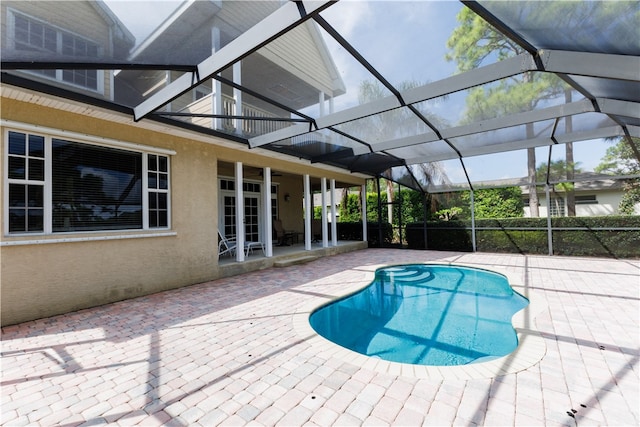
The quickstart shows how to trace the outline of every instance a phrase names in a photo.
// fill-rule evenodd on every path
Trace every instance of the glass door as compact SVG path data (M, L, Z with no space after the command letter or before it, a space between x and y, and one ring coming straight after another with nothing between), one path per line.
M236 236L236 228L235 213L236 209L234 196L224 196L224 205L223 224L224 236L230 239L234 239Z
M245 225L245 241L250 242L257 242L261 241L259 229L259 216L260 211L259 206L259 197L255 196L244 196L244 205L245 213L244 217Z
M257 242L261 241L260 234L259 219L260 221L259 197L255 196L248 196L244 198L244 211L245 241L250 242ZM228 238L236 238L235 228L236 224L235 215L236 209L235 196L224 196L224 208L223 223L224 235Z

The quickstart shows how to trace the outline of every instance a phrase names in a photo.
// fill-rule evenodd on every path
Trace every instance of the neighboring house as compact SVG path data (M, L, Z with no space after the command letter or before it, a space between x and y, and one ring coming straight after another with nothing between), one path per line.
M619 205L624 194L623 181L611 179L605 175L600 175L592 173L581 173L575 179L584 179L588 177L589 181L578 181L574 184L575 204L576 216L594 216L619 215ZM566 192L556 187L555 191L550 189L550 203L547 202L545 191L538 192L539 204L539 213L540 217L546 217L550 208L550 216L568 216ZM521 186L525 198L524 217L530 217L528 202L528 186ZM635 213L640 215L640 203L635 206Z
M227 271L218 261L218 230L229 237L244 229L243 239L268 242L271 236L270 218L280 218L286 229L304 232L303 197L325 180L341 188L364 185L366 176L274 152L249 149L219 137L172 126L153 120L134 121L129 114L56 96L56 91L38 91L3 83L1 95L2 189L1 207L3 230L0 238L2 283L2 324L16 323L197 283L269 265L271 247L260 263L245 263L240 255ZM0 5L2 16L2 49L31 51L43 61L48 50L57 52L57 58L101 57L107 62L132 55L146 61L160 60L162 33L184 31L195 18L218 24L205 32L224 45L247 11L232 10L250 3L198 1L188 2L133 52L134 38L101 2L3 1ZM326 50L311 23L298 28L297 42L285 41L248 58L228 77L249 86L267 84L282 96L298 96L301 108L341 94L344 90ZM45 83L56 82L55 87L94 95L128 105L138 102L138 94L156 90L174 77L153 71L52 70L10 73ZM249 114L284 114L251 97L240 98L229 86L213 81L170 103L167 112L198 108L217 115L222 105ZM314 64L310 69L287 73L287 78L277 81L258 77L270 69L289 70L299 48ZM203 42L205 34L185 31L185 45ZM237 196L242 196L241 224L237 225ZM212 128L230 125L213 118ZM215 43L201 46L210 53L216 47ZM244 126L257 126L259 122L243 121ZM352 248L366 247L366 242L356 242ZM269 3L251 2L268 8ZM270 170L273 176L261 176Z

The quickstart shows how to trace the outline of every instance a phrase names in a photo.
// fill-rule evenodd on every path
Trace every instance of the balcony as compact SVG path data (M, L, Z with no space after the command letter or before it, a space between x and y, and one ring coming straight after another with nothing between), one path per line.
M240 133L236 129L235 120L231 118L223 118L221 119L208 117L196 116L194 117L183 117L182 119L196 125L219 130L228 133L238 133L247 138L266 133L272 132L283 128L289 126L287 122L263 120L240 120L241 128ZM236 102L233 97L223 94L222 97L222 114L229 116L241 115L246 117L267 118L283 118L274 113L247 103L242 103L242 112L237 114ZM176 112L199 115L209 115L213 114L215 102L215 93L210 93L190 103Z

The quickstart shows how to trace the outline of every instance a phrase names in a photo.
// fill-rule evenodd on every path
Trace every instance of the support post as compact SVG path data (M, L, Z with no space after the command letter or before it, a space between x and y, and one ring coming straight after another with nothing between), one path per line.
M471 212L472 234L472 248L473 252L477 252L476 241L476 237L475 216L475 208L474 195L474 191L472 188L470 191L470 202Z
M243 189L243 166L242 162L235 162L235 187L236 209L235 215L236 221L236 262L243 262L245 256L244 252L245 234L244 202Z
M272 221L272 216L271 212L272 208L271 189L271 167L264 167L263 170L263 212L264 224L263 241L265 245L265 253L266 257L273 257L273 244Z
M398 232L400 248L402 248L403 244L403 236L402 225L403 227L402 218L402 209L403 201L400 184L398 182L397 187L398 195L396 199L396 204L398 208L397 210L398 226Z
M322 246L325 248L329 246L328 241L328 229L327 206L326 194L327 192L327 181L326 177L321 177L321 204L322 216L321 214Z
M325 96L324 92L320 91L319 94L319 116L321 117L325 115Z
M376 176L377 195L377 199L378 207L377 205L378 217L378 221L379 247L382 248L383 246L383 241L382 218L382 207L380 187L380 176Z
M222 87L222 83L215 79L211 79L212 91L211 101L212 105L212 110L214 115L220 115L224 114L223 108ZM215 25L211 30L212 54L215 54L221 47L221 40L220 29ZM217 130L222 128L221 123L221 119L213 117L211 125L212 129Z
M239 116L243 116L243 110L242 91L234 87L233 91L234 103L234 115ZM239 61L233 64L233 82L239 85L243 84L242 83L241 74L241 66L242 62ZM243 120L235 118L233 122L235 130L235 133L240 135L243 134L242 128Z
M423 228L424 250L428 249L428 240L427 225L428 211L429 213L427 202L427 200L426 193L422 199L423 203Z
M368 241L367 230L367 203L366 184L361 185L361 213L363 232L363 241Z
M307 173L303 176L304 194L304 199L305 221L305 250L311 250L311 235L312 231L311 226L311 220L313 216L311 199L310 182L310 177Z
M550 186L548 183L545 186L545 194L547 206L547 224L548 246L548 255L551 256L553 255L553 239L552 235L551 212L550 188Z
M337 219L335 201L335 179L331 179L330 184L331 194L330 192L331 210L331 229L332 245L337 247L337 225L336 223Z

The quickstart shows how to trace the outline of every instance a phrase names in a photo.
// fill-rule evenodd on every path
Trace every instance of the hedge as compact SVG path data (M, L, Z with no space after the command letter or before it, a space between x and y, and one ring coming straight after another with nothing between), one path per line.
M339 240L362 240L362 222L339 222L335 224ZM367 227L368 247L380 247L379 242L379 224L377 223L368 222ZM384 222L382 223L383 231L383 242L382 246L386 247L390 246L393 238L393 232L391 224Z
M552 218L553 253L558 255L613 257L618 258L640 258L640 216L607 216L605 217L558 217ZM509 218L507 219L476 219L476 247L478 251L531 254L548 254L547 218ZM425 248L423 223L413 223L405 226L408 248L419 249L473 251L470 221L427 221L427 244ZM634 228L634 230L617 230L621 228Z

